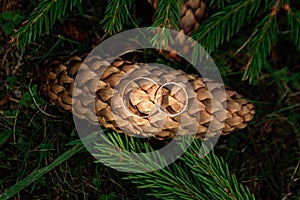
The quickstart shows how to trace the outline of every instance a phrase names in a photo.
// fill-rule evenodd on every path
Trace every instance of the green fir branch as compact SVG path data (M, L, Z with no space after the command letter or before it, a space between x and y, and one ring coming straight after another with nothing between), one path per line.
M67 11L71 11L77 4L79 0L41 0L38 4L34 11L30 14L27 20L23 22L21 28L17 29L11 37L10 42L14 45L19 45L21 48L29 44L43 34L48 34L55 23L57 19L61 19Z
M98 152L93 155L95 157L102 163L122 171L129 171L137 173L142 173L145 171L152 171L157 168L157 167L164 159L157 153L155 160L158 162L153 162L145 165L145 160L153 159L154 158L143 154L137 154L143 152L150 152L154 150L149 145L145 143L137 142L136 138L121 134L115 133L108 133L106 134L97 134L98 141L96 140L95 144L95 148ZM132 154L127 153L132 151Z
M189 166L190 171L197 180L201 181L202 186L207 194L211 195L210 199L255 199L254 195L250 191L248 188L243 186L242 184L238 183L237 179L235 175L230 173L228 166L222 157L217 157L213 151L209 152L203 159L198 153L200 148L203 147L199 141L195 141L188 151L180 159ZM206 180L202 182L201 180Z
M194 140L190 148L174 163L162 169L153 171L152 167L159 163L164 163L164 158L157 153L152 166L142 161L149 159L154 159L143 155L131 157L124 153L124 150L132 152L154 152L149 144L140 142L137 138L130 137L126 135L121 135L117 133L108 133L106 138L102 133L98 137L102 137L106 142L98 143L96 146L98 153L94 155L101 163L112 164L125 171L132 171L134 167L148 170L152 170L152 172L143 173L144 170L136 171L137 173L131 173L124 179L128 179L137 184L139 188L145 188L150 189L149 195L162 199L236 199L255 199L248 189L239 184L235 176L230 174L228 166L223 159L216 156L211 151L204 159L197 154L202 147L202 142L199 140Z
M205 48L208 53L212 52L218 47L226 41L230 40L234 34L236 34L245 23L249 21L256 16L256 14L262 3L261 0L243 0L241 1L237 1L233 4L227 6L223 9L213 15L197 28L193 34L192 37L198 42ZM264 4L268 3L264 0Z
M160 199L208 199L206 200L215 199L250 199L254 200L255 198L253 194L249 190L249 189L238 183L238 182L235 176L230 174L228 166L223 159L216 156L212 150L204 159L198 154L201 147L201 141L195 140L187 152L179 158L181 162L176 162L165 168L151 173L137 174L131 174L126 179L130 179L141 188L147 188L152 191L148 194Z
M293 42L297 47L298 50L300 50L300 16L300 11L295 9L288 8L287 13L288 18L287 21L289 29L290 35L290 37Z
M160 27L160 29L154 29L156 32L155 36L153 37L152 42L158 48L162 48L168 46L169 43L172 43L173 39L169 30L170 29L178 30L179 29L178 24L179 26L180 16L180 10L182 2L181 0L165 0L163 1L158 1L158 5L157 9L155 13L155 19L154 17L153 27Z
M176 163L170 166L155 172L149 173L129 175L126 179L130 179L132 182L137 184L139 188L146 188L151 190L147 195L153 196L160 199L209 199L210 195L205 193L203 188L201 185L200 181L195 179L193 174L190 173L190 168L186 165Z
M158 1L158 5L157 9L155 13L155 18L153 24L154 27L162 27L171 28L177 30L179 29L178 26L180 18L180 10L182 2L181 0L165 0L163 1Z
M131 19L129 10L133 4L133 0L109 0L107 6L105 10L105 15L103 19L100 23L103 25L103 29L110 34L115 34L123 30L127 23L128 23L129 19Z
M259 80L259 74L262 68L269 65L268 58L270 54L272 46L276 44L277 42L278 26L277 22L276 13L272 12L259 22L255 28L255 34L249 42L247 46L249 53L250 59L246 65L246 69L243 76L243 79L249 79L250 84L254 82L254 80Z

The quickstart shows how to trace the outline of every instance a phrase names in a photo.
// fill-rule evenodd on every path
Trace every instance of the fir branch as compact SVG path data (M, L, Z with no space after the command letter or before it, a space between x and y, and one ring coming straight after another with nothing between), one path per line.
M45 33L48 34L55 23L57 19L62 18L65 14L67 10L71 11L76 4L77 6L78 0L41 0L38 4L34 11L30 14L27 20L23 22L21 28L17 29L11 37L10 42L14 45L19 45L20 47L24 47L34 41L40 36Z
M187 165L179 164L172 164L172 166L164 168L164 169L150 173L139 174L131 175L127 176L126 179L130 179L133 183L137 183L139 188L147 188L151 190L147 195L150 195L160 199L188 199L186 200L193 199L210 199L210 195L205 193L202 187L200 182L194 178L194 175L190 173L190 169Z
M103 26L104 30L110 34L115 34L123 30L127 23L128 23L129 19L131 19L129 10L133 4L133 0L109 0L107 6L105 10L105 15L102 21L100 23L105 26Z
M298 50L300 50L300 35L299 37L300 29L300 11L295 9L290 8L290 7L287 3L284 8L287 12L288 19L287 20L289 30L290 34L290 37L293 42L297 47Z
M130 174L124 179L128 179L137 184L139 188L148 188L151 192L147 194L162 199L229 199L255 199L254 195L250 193L249 189L238 183L238 182L235 176L230 174L228 166L222 158L215 156L213 152L209 153L205 158L199 157L198 152L201 147L201 141L195 139L191 146L179 160L169 166L159 170L151 172L138 174ZM140 145L140 143L135 143L136 147Z
M153 27L159 27L161 28L155 31L157 31L155 35L152 40L152 43L159 48L167 47L170 41L172 43L173 39L170 32L167 28L178 30L179 29L178 25L180 20L180 10L182 2L181 0L165 0L163 1L158 1L158 5L157 9L155 13L155 18L153 23Z
M127 170L132 171L134 167L143 169L135 171L139 173L131 173L124 179L128 179L137 184L139 188L145 188L150 189L149 195L164 199L240 199L254 199L254 196L250 193L248 189L239 184L235 176L230 174L228 167L224 160L215 156L213 152L209 153L205 158L201 158L198 154L199 149L201 148L202 142L198 140L194 140L188 150L174 163L160 170L152 170L157 164L165 162L163 157L158 154L152 157L134 154L134 156L129 156L124 150L135 153L142 152L154 152L149 143L142 143L139 139L125 135L114 133L109 133L105 136L104 134L96 134L95 139L100 137L106 141L96 142L96 148L98 153L93 155L101 162L110 166L118 166L117 168L125 171ZM149 159L154 163L149 165ZM184 148L181 143L177 146ZM152 172L142 173L151 170ZM143 162L147 159L147 163Z
M276 44L277 40L278 27L276 15L279 7L280 7L280 3L276 0L274 4L275 5L272 10L263 20L259 22L255 28L256 32L250 41L247 46L249 50L250 59L246 65L246 69L244 73L243 78L245 80L249 78L249 82L252 84L254 80L258 80L261 69L269 64L267 59L271 51L272 45Z
M236 3L227 6L223 9L213 15L197 28L193 34L192 37L198 42L205 48L207 52L211 52L225 42L230 40L234 34L238 32L243 25L250 20L255 16L258 10L261 5L261 0L244 0L242 1L236 1ZM268 1L264 1L265 5Z
M171 28L177 30L179 29L178 26L180 18L180 6L182 2L181 0L166 0L162 1L158 1L158 7L155 13L155 18L153 24L154 27L162 27Z
M223 158L219 158L215 155L213 151L207 154L205 158L200 157L198 153L200 148L204 148L199 141L195 141L188 151L180 158L183 162L187 164L190 168L191 173L199 180L206 180L201 182L206 194L211 194L211 199L255 199L254 195L248 189L238 182L235 175L231 175L228 166Z
M116 133L108 133L106 134L97 134L97 138L95 138L95 147L97 151L93 156L95 157L102 163L122 171L128 171L138 173L142 173L146 171L152 171L158 168L166 161L164 159L159 153L155 154L150 155L140 154L137 153L146 152L150 152L155 151L148 144L137 142L136 138L127 135L123 135ZM147 162L151 159L154 162ZM100 141L96 139L101 137Z

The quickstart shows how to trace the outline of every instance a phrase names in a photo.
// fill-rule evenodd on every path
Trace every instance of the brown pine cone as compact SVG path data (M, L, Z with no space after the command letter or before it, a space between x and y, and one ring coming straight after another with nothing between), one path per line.
M202 22L207 16L206 7L206 0L184 0L181 9L181 16L179 24L179 28L184 31L185 34L190 35L190 33L194 31ZM156 11L158 4L158 0L148 0L148 1Z
M245 128L255 113L253 104L250 103L235 91L228 89L225 90L226 97L220 100L219 96L221 85L209 80L205 83L203 78L195 75L190 75L180 71L171 72L170 70L155 66L123 60L115 60L112 64L97 57L89 57L82 65L82 59L76 55L63 61L55 61L47 64L46 67L49 70L43 80L42 88L45 94L53 104L57 105L63 110L68 111L72 111L74 115L81 119L86 119L95 124L100 124L101 127L113 129L118 132L124 132L129 135L135 135L143 137L147 137L152 136L157 139L161 140L173 138L177 134L187 134L196 129L196 138L204 138L208 131L208 126L211 132L222 129L222 134L224 135L239 129ZM81 88L77 86L72 99L72 91L74 87L74 83L79 67L81 75L76 81L76 83L80 82ZM169 115L163 119L157 111L157 104L162 112ZM184 78L189 84L182 85L173 83ZM212 97L218 100L218 104L217 108L212 108ZM225 116L220 115L221 109L227 103ZM148 75L155 77L155 82L143 77ZM213 85L213 89L209 91L207 87L208 82ZM84 94L95 94L95 98L90 98ZM190 106L187 112L184 112L186 104ZM142 77L137 80L131 77ZM92 84L97 86L93 90ZM212 121L215 125L209 126ZM93 117L96 113L97 118ZM172 83L171 85L165 84Z
M207 19L207 13L206 0L184 0L181 6L180 20L178 24L180 30L178 35L177 38L183 37L180 35L183 33L187 35L189 35L203 22L206 17ZM176 47L174 47L169 42L169 49L173 49L172 50L171 52L163 50L159 50L159 52L171 59L177 62L181 62L182 58L176 54ZM184 47L184 51L191 52L193 51L193 46L187 45L183 43L181 43L180 38L177 44L179 44ZM158 4L159 0L148 0L148 4L149 2L156 11ZM172 29L174 27L168 27Z

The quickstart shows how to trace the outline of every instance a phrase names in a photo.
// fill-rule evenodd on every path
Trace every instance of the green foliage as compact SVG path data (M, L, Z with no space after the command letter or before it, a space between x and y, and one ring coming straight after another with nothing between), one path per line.
M18 104L18 108L12 111L8 110L3 111L3 116L6 120L7 124L14 124L15 127L16 123L20 110L20 108L24 106L25 108L29 108L35 110L37 110L37 106L41 106L44 104L44 100L38 93L38 89L37 85L33 85L32 87L28 88L28 91L23 95ZM1 132L0 137L0 146L4 144L9 138L13 133L14 135L16 131L19 131L14 129L9 129L0 127ZM15 85L17 82L16 76L12 76L7 79L7 83L6 88L7 90L11 90ZM18 141L22 143L22 139Z
M200 140L194 140L191 147L180 157L178 162L173 163L169 166L162 169L151 172L143 173L133 173L126 177L138 185L139 188L145 188L150 189L149 195L162 199L249 199L255 199L248 189L237 182L235 175L231 175L229 171L228 166L222 158L218 158L212 151L203 158L199 155L199 149L204 148ZM155 153L153 165L140 162L144 159L151 159L145 155L141 156L131 157L124 153L124 150L135 153L144 152L150 152L154 150L146 143L142 143L135 139L126 135L123 137L116 133L109 133L106 139L100 135L108 143L101 143L96 146L98 153L94 155L102 162L117 166L125 170L132 171L134 167L147 170L151 170L158 160L163 163L165 158L158 153ZM144 172L143 171L135 171L137 172Z
M178 23L180 19L180 6L182 2L181 0L166 0L164 1L158 1L158 7L155 13L155 19L154 17L153 27L160 27L161 29L156 30L155 28L151 28L152 30L157 32L153 38L152 39L152 43L158 48L166 47L170 43L172 43L173 37L172 39L171 34L169 30L164 28L171 28L176 30L180 29L178 27Z
M276 44L277 41L278 25L276 21L276 16L271 13L263 19L255 28L255 32L252 38L248 44L247 46L249 49L250 59L246 66L246 70L245 70L243 78L246 79L249 77L249 82L252 82L259 79L259 74L261 70L262 66L263 67L267 68L267 65L269 65L268 57L270 54L272 45Z
M249 189L238 182L236 176L230 173L229 169L227 164L222 157L217 157L212 150L205 158L200 157L197 153L201 147L201 141L195 141L188 151L180 159L188 165L190 170L195 178L202 183L202 186L205 192L210 196L209 199L224 199L223 196L226 199L255 199L254 195L250 193Z
M15 76L9 76L6 80L6 89L9 90L13 89L16 84L17 84L18 80L19 79Z
M244 41L240 41L241 46L237 49L236 54L242 50L248 52L249 60L245 63L243 79L248 79L250 83L255 83L259 78L260 72L270 64L269 59L271 48L276 45L278 32L278 11L281 9L287 13L287 25L291 40L300 50L300 11L290 6L289 1L267 0L228 0L224 1L216 0L210 1L210 6L219 8L195 30L192 36L198 42L210 53L214 52L223 45L229 43L233 43L237 40L241 40L241 37L234 37L238 34L241 34L241 29L247 26L247 35ZM36 8L22 25L12 36L12 43L23 47L33 41L43 34L49 34L56 20L62 18L64 15L72 10L74 6L79 5L77 0L69 0L65 1L61 0L54 1L50 0L43 0L38 3ZM109 0L105 8L105 15L101 22L104 30L110 34L115 34L127 28L130 22L135 23L135 20L132 15L133 0L128 1L124 0ZM158 1L153 24L154 27L171 28L178 30L178 24L180 17L180 10L181 0ZM168 42L172 42L169 31L165 29L160 29L151 41L156 43L158 48L168 45ZM3 26L7 33L12 32L14 26L19 23L21 18L17 15L13 16L10 12L2 13L1 20L8 21Z
M33 85L30 89L29 87L28 90L22 97L19 103L19 107L24 106L27 108L37 109L37 106L40 106L44 104L45 103L43 98L38 94L38 89L37 85Z
M29 44L34 41L40 36L44 34L49 34L53 26L57 20L62 18L67 12L71 12L74 6L75 7L79 0L55 0L57 1L49 0L41 0L38 4L34 11L29 15L28 19L23 22L21 27L12 35L11 42L16 45L23 47Z
M295 9L291 9L290 7L286 5L287 7L287 14L288 18L287 22L289 27L290 35L291 38L295 45L297 46L298 50L300 50L300 35L299 37L300 29L300 11Z
M6 35L10 35L14 30L16 26L20 25L21 22L24 18L24 16L18 13L15 13L13 16L12 12L8 11L9 12L3 12L0 16L0 24L3 28L4 31Z
M155 13L155 16L153 24L154 27L163 27L172 28L176 30L178 30L178 23L180 19L180 10L182 1L180 0L166 0L164 1L158 1L158 4L157 9Z
M8 111L10 110L5 110L3 113L3 115L7 118L8 122L9 123L13 124L14 122L14 118L17 117L18 113L18 110Z
M149 152L154 151L149 144L136 142L135 138L125 135L124 138L119 134L112 133L108 133L107 138L104 134L100 134L96 137L101 137L104 142L100 142L95 144L95 149L97 149L97 153L94 154L95 157L101 160L100 162L108 165L117 167L118 170L127 171L133 171L136 173L141 173L145 171L152 171L158 164L157 162L149 163L146 165L144 161L150 158L145 155L145 157L142 155L136 154L132 156L126 152L122 151L123 149L128 151L137 153L142 152ZM159 159L158 161L164 162ZM92 141L96 141L93 138ZM124 162L121 161L124 160Z
M256 1L250 0L245 0L241 1L236 1L233 3L228 5L218 12L214 14L210 17L197 29L195 31L192 36L195 40L199 42L204 47L207 52L212 52L218 47L225 42L230 41L234 34L236 34L245 23L249 23L252 18L254 18L261 3L257 0Z
M135 183L137 183L139 188L145 188L150 189L149 195L163 199L227 199L255 199L253 195L243 185L239 184L235 176L230 174L228 167L222 158L218 158L212 151L204 158L200 157L198 153L203 144L198 140L195 139L188 151L182 156L178 162L174 163L167 167L153 172L145 173L130 174L125 178L131 180ZM97 147L105 159L110 162L118 162L121 166L123 160L133 165L139 165L139 167L144 167L142 163L136 161L128 157L124 157L122 150L130 150L134 152L139 152L145 150L149 152L153 150L148 144L142 143L126 135L122 137L117 133L109 133L107 141L110 142ZM30 184L38 180L45 174L83 149L83 145L79 144L64 153L50 164L43 168L36 170L0 195L0 199L6 199L11 197ZM101 199L116 199L116 194L114 193L98 197ZM50 144L41 144L39 148L48 148ZM112 151L116 144L120 149L116 151ZM163 159L157 154L157 159ZM101 185L101 183L96 183L96 185ZM102 150L103 148L111 151Z
M105 31L111 34L115 34L123 30L126 25L131 18L130 17L131 13L129 11L133 3L133 0L109 0L107 6L105 10L105 15L101 23L102 24Z
M103 194L102 194L97 198L100 200L115 200L117 197L116 193L112 192L107 195Z
M290 72L289 68L287 67L283 67L283 68L279 70L275 70L270 67L268 69L279 87L282 87L283 90L286 85L290 85L291 89L296 90L298 89L300 85L299 84L300 76L300 72L293 72L295 73Z
M12 132L9 130L2 130L0 129L1 130L0 137L0 147L8 140Z
M192 37L197 41L201 43L208 52L213 52L222 45L228 42L232 43L234 41L241 40L241 37L233 37L240 33L241 28L247 26L248 30L250 28L248 37L238 49L235 54L240 52L243 48L247 52L250 58L247 63L246 61L243 79L248 79L250 83L255 83L259 80L259 76L262 69L266 69L270 63L270 53L272 47L276 46L277 41L277 37L279 33L278 22L278 11L281 9L288 13L288 21L287 19L288 30L290 33L291 39L298 48L300 47L300 39L299 35L300 27L300 15L298 10L290 8L289 2L285 1L270 0L266 1L260 0L248 0L236 1L212 1L211 4L217 3L218 7L221 9L212 15L193 33ZM259 22L253 23L254 20Z

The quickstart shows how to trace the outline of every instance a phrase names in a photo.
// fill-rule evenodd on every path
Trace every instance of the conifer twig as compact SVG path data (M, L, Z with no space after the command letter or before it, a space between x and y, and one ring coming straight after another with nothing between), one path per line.
M267 58L270 54L272 45L276 43L277 39L278 27L276 15L279 9L280 4L280 0L276 0L272 8L270 13L257 25L255 29L259 29L258 30L252 39L248 44L249 53L251 57L245 66L245 71L243 76L243 80L249 79L250 84L255 80L258 80L261 68L267 66L268 64Z
M115 34L123 30L126 25L127 24L128 24L129 19L133 19L129 16L131 15L129 11L133 3L133 0L109 0L107 6L105 10L105 15L103 19L100 23L102 24L105 31L110 34Z
M255 16L259 8L260 4L260 0L244 0L242 1L238 1L232 4L227 6L223 9L213 15L197 28L193 34L192 37L202 45L209 53L214 51L214 49L218 47L226 41L229 41L235 33L237 33L243 25Z
M22 22L21 27L16 30L11 37L9 43L23 47L29 44L43 34L49 34L50 31L57 19L59 19L64 16L67 11L68 6L70 12L78 2L78 0L41 0L35 9L29 16L26 20Z

